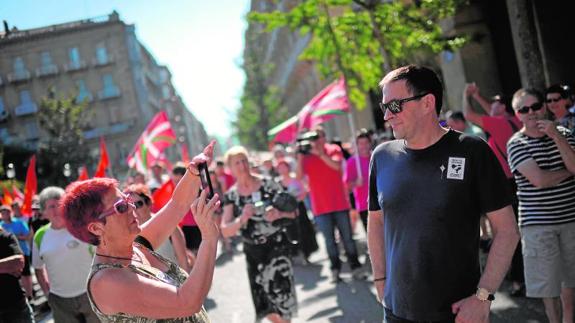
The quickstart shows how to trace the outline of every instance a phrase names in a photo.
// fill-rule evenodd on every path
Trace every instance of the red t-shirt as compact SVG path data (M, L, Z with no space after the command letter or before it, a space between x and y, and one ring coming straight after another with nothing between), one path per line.
M308 178L312 208L312 212L316 216L331 212L346 210L350 208L348 197L343 181L342 172L335 170L330 167L319 157L315 155L305 155L303 161L303 172ZM333 160L342 161L343 157L341 150L337 145L326 144L324 147L326 154Z
M517 130L522 129L522 124L514 115L511 119L504 116L491 117L493 116L482 116L483 131L489 134L488 144L498 159L508 179L514 177L508 165L507 156L507 142L515 132L510 122L514 124Z

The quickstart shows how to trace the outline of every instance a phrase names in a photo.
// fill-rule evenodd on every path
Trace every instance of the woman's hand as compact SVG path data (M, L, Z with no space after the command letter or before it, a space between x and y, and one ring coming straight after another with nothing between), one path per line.
M204 148L203 152L193 157L192 161L188 164L187 168L191 173L195 175L199 175L198 166L198 165L202 163L206 163L209 166L213 158L213 154L214 148L216 142L217 141L213 140Z
M294 219L296 216L295 217L295 212L281 212L275 208L271 207L269 207L268 209L267 207L264 217L268 222L273 222L279 219L284 218Z
M216 194L207 202L207 191L203 190L198 198L192 203L191 210L202 236L202 240L219 239L219 230L218 226L214 221L213 215L216 210L220 207L220 202L218 194Z
M247 204L242 208L242 212L240 216L240 222L242 225L243 226L255 213L255 206L252 204Z

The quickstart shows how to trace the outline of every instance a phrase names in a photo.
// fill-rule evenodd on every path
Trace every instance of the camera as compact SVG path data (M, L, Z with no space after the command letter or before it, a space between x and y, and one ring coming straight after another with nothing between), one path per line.
M309 154L312 148L312 142L317 141L315 140L319 139L319 134L315 131L310 131L302 134L296 139L296 146L297 152L305 155Z

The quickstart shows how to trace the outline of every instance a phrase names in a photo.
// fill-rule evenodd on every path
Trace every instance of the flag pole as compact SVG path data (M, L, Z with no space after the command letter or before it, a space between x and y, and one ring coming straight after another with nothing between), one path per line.
M352 145L354 149L356 157L355 160L356 168L358 177L363 183L363 177L360 165L359 153L355 136L356 132L354 119L353 116L353 111L351 108L348 114L348 120L351 133L351 137Z

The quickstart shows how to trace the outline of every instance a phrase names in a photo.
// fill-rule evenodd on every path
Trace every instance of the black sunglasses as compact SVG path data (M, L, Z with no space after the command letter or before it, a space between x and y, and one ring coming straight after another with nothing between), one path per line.
M558 102L563 99L565 98L562 97L558 97L560 98L552 98L546 99L546 103L551 103Z
M516 110L518 113L523 114L527 114L529 111L530 108L533 112L538 111L543 108L543 103L539 102L537 102L530 106L524 106Z
M429 92L417 95L408 98L393 100L387 103L383 103L381 102L379 103L381 111L385 114L386 110L390 110L393 114L397 114L401 112L402 112L403 108L402 105L407 102L420 99L421 98L428 94L429 94Z

